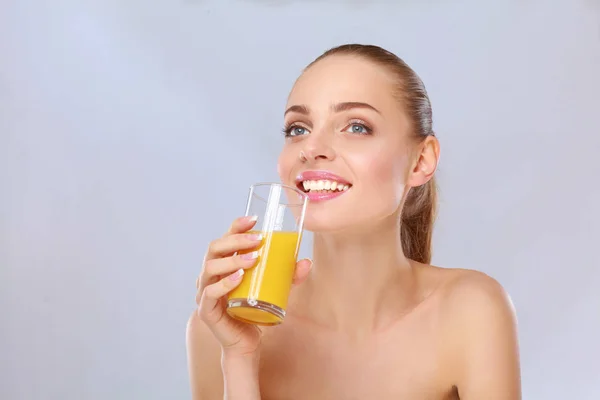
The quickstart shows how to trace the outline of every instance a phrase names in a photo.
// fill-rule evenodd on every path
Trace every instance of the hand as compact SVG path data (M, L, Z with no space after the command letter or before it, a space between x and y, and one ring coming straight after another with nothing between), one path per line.
M209 328L220 343L224 352L236 355L255 355L258 351L262 332L258 326L241 322L229 316L226 311L226 295L240 284L245 270L255 265L256 259L251 257L252 253L233 255L239 251L250 250L260 246L261 240L251 233L247 233L256 223L256 219L251 217L243 217L235 220L226 234L210 244L204 259L202 272L197 281L197 290L196 300L200 317ZM309 274L312 263L309 259L299 261L296 265L294 280L295 285L302 282Z

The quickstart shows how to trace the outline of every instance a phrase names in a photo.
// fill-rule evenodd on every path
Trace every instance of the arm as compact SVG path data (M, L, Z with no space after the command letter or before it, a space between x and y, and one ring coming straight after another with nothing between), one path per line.
M194 311L189 319L186 332L188 367L192 396L193 400L260 400L260 395L258 381L258 357L228 355L221 350L221 346L207 326Z
M456 358L459 362L456 379L460 399L467 400L485 399L490 400L521 400L521 387L516 315L511 302L505 291L496 281L484 274L474 273L459 279L453 286L448 305L452 307L454 343L457 343Z

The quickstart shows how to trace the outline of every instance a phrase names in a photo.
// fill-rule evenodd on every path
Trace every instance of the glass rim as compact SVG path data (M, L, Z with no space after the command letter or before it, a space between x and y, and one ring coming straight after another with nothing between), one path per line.
M254 189L257 187L274 186L280 186L280 187L292 190L298 194L302 197L303 201L298 203L284 204L287 206L302 206L307 203L308 199L307 193L303 192L299 188L276 182L258 182L251 185L250 188L252 195L265 202L268 202L268 200L259 195L257 195Z

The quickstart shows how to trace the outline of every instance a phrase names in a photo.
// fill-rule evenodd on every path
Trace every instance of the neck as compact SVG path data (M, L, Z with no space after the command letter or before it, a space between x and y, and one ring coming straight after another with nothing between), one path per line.
M321 233L314 235L313 262L314 266L309 278L300 286L304 292L308 314L320 325L356 336L363 336L375 330L383 329L393 323L403 311L414 296L415 277L411 262L405 256L402 250L399 226L398 222L392 221L387 226L356 232Z

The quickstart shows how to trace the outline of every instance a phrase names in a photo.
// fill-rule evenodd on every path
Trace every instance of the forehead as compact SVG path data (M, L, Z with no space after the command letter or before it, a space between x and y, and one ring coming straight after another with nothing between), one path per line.
M388 110L397 110L397 104L393 95L394 83L393 76L383 67L360 57L347 55L333 55L319 61L307 69L297 80L289 96L287 106L302 104L312 108L329 107L333 104L341 102L364 102L372 105L381 111Z

